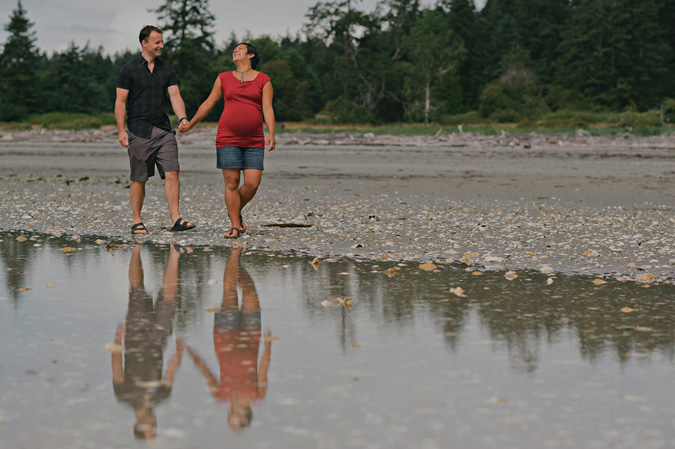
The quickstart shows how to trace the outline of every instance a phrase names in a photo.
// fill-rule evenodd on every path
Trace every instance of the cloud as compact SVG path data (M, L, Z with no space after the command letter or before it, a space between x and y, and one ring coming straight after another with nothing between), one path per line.
M103 47L106 53L139 48L138 33L143 26L149 24L160 25L156 13L147 11L163 5L164 0L121 0L107 1L75 0L21 0L30 22L34 22L38 48L49 51L62 51L73 42L80 47L89 43L92 48ZM250 30L250 34L255 37L266 35L274 37L296 34L307 21L305 14L319 0L249 0L245 2L231 2L217 1L209 3L209 9L216 17L214 29L216 43L221 44L229 39L232 32L241 38ZM378 0L365 0L355 4L356 8L372 12ZM4 8L7 14L3 24L8 23L11 12L16 5ZM0 28L0 45L6 41L7 33ZM426 7L432 6L433 0L422 0L421 4ZM482 5L484 1L480 0L475 3ZM14 0L1 0L8 3Z

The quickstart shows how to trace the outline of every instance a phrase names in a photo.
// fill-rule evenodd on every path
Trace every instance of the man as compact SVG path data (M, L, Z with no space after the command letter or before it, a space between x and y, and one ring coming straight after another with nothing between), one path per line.
M167 89L174 112L180 117L179 123L188 123L184 103L180 94L175 70L167 63L159 58L163 48L163 31L153 26L145 26L138 36L143 50L140 55L123 66L119 73L116 92L115 115L118 131L119 144L128 149L131 173L130 200L133 217L131 234L148 234L141 216L145 195L145 184L149 177L154 176L155 164L164 183L164 188L172 223L170 231L184 231L196 227L193 222L181 218L179 211L179 194L180 190L178 152L176 140L166 110L166 95ZM128 131L123 128L126 114Z

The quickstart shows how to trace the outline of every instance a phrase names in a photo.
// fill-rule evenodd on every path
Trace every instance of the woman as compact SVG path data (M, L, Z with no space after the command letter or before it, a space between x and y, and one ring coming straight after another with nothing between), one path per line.
M263 168L264 150L272 151L275 147L275 119L272 105L273 91L269 77L263 73L256 71L260 58L256 49L248 43L239 43L233 52L233 60L237 70L221 73L215 81L212 91L190 122L180 126L180 132L187 132L208 115L222 97L224 101L224 108L219 122L216 142L217 154L217 168L222 169L225 185L225 202L231 224L230 229L225 233L224 238L237 238L248 229L241 212L244 207L254 196L260 184ZM262 115L268 128L268 136L266 142L264 137ZM243 171L243 183L240 188L240 175Z

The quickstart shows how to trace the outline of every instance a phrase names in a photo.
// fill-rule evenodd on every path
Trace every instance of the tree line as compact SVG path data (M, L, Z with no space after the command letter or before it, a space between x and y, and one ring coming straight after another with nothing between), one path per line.
M274 106L278 121L322 120L335 123L443 122L444 117L475 111L487 120L506 122L533 119L554 110L617 111L629 107L640 111L654 108L675 95L675 0L489 0L479 11L472 0L438 0L434 6L422 7L418 0L381 0L373 12L358 8L361 0L321 1L309 8L302 33L282 37L233 35L220 45L214 41L215 16L208 10L208 0L166 0L156 9L157 25L165 31L164 59L175 67L188 112L192 115L207 96L218 73L234 69L230 56L237 43L246 40L258 48L262 59L258 69L270 75L275 89ZM0 57L0 121L19 121L31 115L52 112L76 112L90 114L113 111L117 74L121 66L138 54L137 49L108 54L101 48L80 47L72 43L66 50L48 55L38 50L32 23L20 0L4 28L9 34ZM218 112L214 111L208 119L217 120Z

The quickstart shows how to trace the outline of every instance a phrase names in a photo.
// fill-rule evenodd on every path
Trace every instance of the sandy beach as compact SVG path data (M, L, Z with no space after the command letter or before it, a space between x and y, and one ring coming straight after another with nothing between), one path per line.
M598 138L580 132L575 135L476 136L469 133L408 137L338 134L279 134L277 150L266 154L264 179L257 196L243 212L251 232L236 242L222 238L229 226L224 208L222 174L215 168L214 129L199 129L179 138L181 170L181 214L197 223L197 230L176 234L167 232L168 215L160 178L149 180L143 219L152 233L142 239L157 242L179 242L185 245L220 246L245 243L251 248L299 252L318 257L347 257L365 260L401 260L449 264L456 262L468 270L533 270L550 273L582 274L648 283L670 281L675 275L674 201L675 141L669 136ZM106 131L63 132L35 130L3 135L0 139L0 229L71 235L94 235L117 240L129 240L130 210L128 203L128 160L114 133Z

